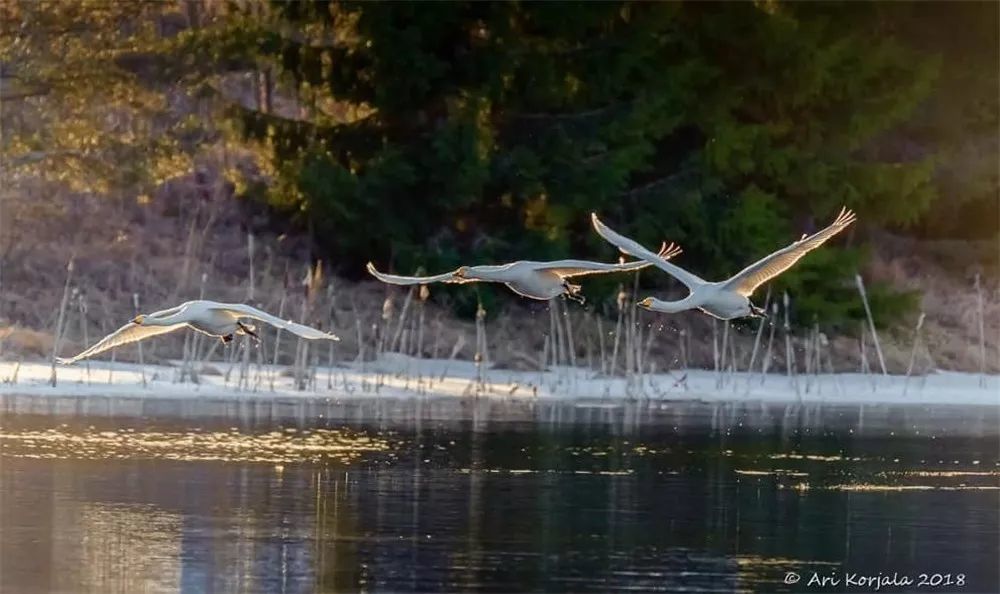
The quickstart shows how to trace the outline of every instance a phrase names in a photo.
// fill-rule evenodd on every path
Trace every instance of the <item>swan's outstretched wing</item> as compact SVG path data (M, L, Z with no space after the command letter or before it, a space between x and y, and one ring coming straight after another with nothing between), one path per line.
M621 235L609 228L598 219L597 215L592 213L592 223L597 233L624 253L651 263L669 274L691 289L706 282L699 277L669 262L661 256L650 251L637 242Z
M57 358L57 361L63 364L71 364L82 359L90 357L115 347L130 343L139 341L152 336L168 333L187 326L183 323L166 326L144 326L129 322L114 332L108 335L92 346L72 358Z
M536 270L545 270L566 278L587 275L620 272L625 272L642 269L651 266L653 262L642 260L624 263L606 263L570 259L541 263L536 266ZM681 253L682 249L672 243L668 245L664 242L657 256L663 259L669 259Z
M368 272L384 283L400 285L405 285L426 284L438 282L451 283L459 283L474 282L474 281L456 276L454 271L437 275L421 277L417 276L405 276L393 275L382 273L376 270L372 263L368 262L367 267Z
M854 213L844 207L840 212L836 220L826 228L810 236L805 236L787 247L768 256L749 266L726 282L723 287L748 297L761 285L780 274L792 266L805 255L815 249L840 232L856 220Z
M314 328L279 318L266 312L245 304L220 304L216 309L225 310L239 317L246 317L262 321L276 327L293 333L303 338L314 340L316 339L339 340L337 336Z

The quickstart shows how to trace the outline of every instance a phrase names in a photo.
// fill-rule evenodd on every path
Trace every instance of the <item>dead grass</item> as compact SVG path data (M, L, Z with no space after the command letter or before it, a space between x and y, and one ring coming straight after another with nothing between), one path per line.
M241 208L224 185L176 181L146 205L86 197L38 205L39 194L5 204L8 227L15 220L16 239L0 246L4 274L0 295L0 356L50 357L67 260L75 253L77 299L70 304L61 351L64 355L83 347L82 314L90 343L133 316L132 293L138 293L143 312L201 296L220 301L247 301L249 261L245 228L254 224L254 213ZM394 338L407 289L327 277L310 302L304 280L308 265L306 244L295 238L277 238L263 233L255 238L255 305L276 313L284 298L284 316L332 330L343 339L335 345L335 359L371 358L381 344ZM889 237L877 239L881 247L867 275L922 292L922 306L927 315L923 336L930 356L918 353L916 369L980 370L977 297L972 285L973 271L954 264L976 260L960 253L982 246L905 244ZM489 359L493 364L514 369L534 369L540 364L550 321L546 303L514 299L487 319ZM712 320L697 312L662 317L641 310L636 319L649 353L646 369L664 370L681 366L682 339L689 366L713 367ZM475 323L454 318L431 286L432 298L426 302L422 356L475 358ZM617 311L613 303L568 308L577 363L601 368L597 315L602 313L606 358L610 356ZM1000 300L995 275L983 276L989 371L999 372ZM910 356L913 326L905 325L881 336L888 367L891 372L904 372ZM860 364L857 336L829 337L836 369L858 371ZM747 369L756 326L737 322L730 330L736 369ZM180 333L151 340L144 348L145 362L181 357L184 339ZM777 330L770 370L784 371L784 335ZM279 363L294 361L296 340L282 336ZM271 362L275 341L272 329L265 329L264 362ZM410 308L408 351L415 354L415 307ZM117 360L136 360L136 348L119 348ZM216 370L225 374L228 365L217 360L227 352L219 346L214 352ZM801 365L805 357L804 334L796 338L796 356ZM385 299L393 299L392 318L382 319ZM203 359L213 345L201 339L197 357ZM328 361L327 345L313 354L321 365ZM755 368L759 369L768 336L765 332Z

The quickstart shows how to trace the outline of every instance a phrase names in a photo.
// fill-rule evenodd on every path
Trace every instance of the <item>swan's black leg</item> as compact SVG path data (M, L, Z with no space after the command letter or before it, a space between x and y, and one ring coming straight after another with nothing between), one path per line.
M252 337L258 344L261 340L257 333L249 327L241 322L237 322L237 324L242 331L246 334Z
M234 339L233 334L228 334L226 335L219 336L224 345L225 344L227 345Z

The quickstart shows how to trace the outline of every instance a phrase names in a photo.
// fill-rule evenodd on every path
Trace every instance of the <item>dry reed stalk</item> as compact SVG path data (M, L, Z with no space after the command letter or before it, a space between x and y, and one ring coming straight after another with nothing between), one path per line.
M749 363L747 367L747 390L749 390L754 364L755 364L764 328L770 322L769 318L762 318L756 332ZM764 304L762 309L767 312L770 306L771 292L771 288L769 285Z
M548 305L549 317L549 332L548 337L551 348L550 353L552 357L551 364L554 367L559 364L559 355L558 357L559 346L557 338L556 321L556 305L554 301L549 301Z
M200 383L200 379L198 371L195 367L195 362L199 360L198 355L201 349L202 336L201 333L188 333L192 335L190 352L188 354L190 360L187 364L189 368L188 372L192 381L196 384ZM205 287L208 275L203 271L200 277L199 294L199 300L204 299L205 293Z
M568 303L564 301L563 304L564 313L565 333L567 344L567 349L569 356L569 364L575 368L577 364L576 357L576 343L573 332L572 321Z
M23 361L20 357L16 363L11 377L9 381L12 385L16 385L18 376L19 370Z
M143 346L142 341L139 341L135 344L137 345L140 370L141 381L143 388L147 387L147 382L145 374L144 365ZM139 295L136 291L132 296L134 310L137 317L140 309Z
M926 316L925 312L922 311L919 316L914 330L911 351L905 377L903 395L905 396L908 390L909 380L912 373L915 362L915 358L918 346L920 342L920 333Z
M716 373L719 373L716 386L719 390L724 387L726 380L727 358L727 352L729 349L729 335L730 323L727 321L720 322L723 326L721 348L718 353Z
M678 339L680 358L681 369L688 369L688 361L687 328L682 328L679 332Z
M615 336L612 353L610 369L610 375L614 375L617 370L617 365L619 348L624 315L624 311L628 296L624 289L624 285L620 284L616 299L618 311L618 318L616 323Z
M712 344L713 366L713 371L716 375L719 373L720 363L720 358L718 336L718 320L713 317L711 321L712 329ZM717 388L719 387L717 383Z
M116 357L116 353L117 349L111 349L111 364L108 369L108 380L107 382L109 385L113 383L113 372L115 365ZM102 335L107 335L107 331L106 320L102 317L101 324Z
M655 337L659 332L650 326L642 359L644 366L643 370L639 370L641 374L647 372L652 373L652 369L654 365L650 358L653 342ZM647 361L649 361L649 368L645 367Z
M485 364L489 362L487 333L485 321L487 312L480 301L477 307L475 322L476 326L476 356L479 358L480 362Z
M862 300L876 351L881 370L883 375L888 375L885 362L880 345L880 343L870 306L867 296L863 280L860 274L856 274L855 279L856 285Z
M986 354L985 331L984 298L983 300L981 278L978 272L975 276L975 286L977 297L977 310L979 337L980 363L980 371L979 386L985 388L986 386Z
M78 307L80 318L81 333L83 338L83 343L85 346L89 346L89 340L87 326L87 311L88 311L85 294L81 291L77 296ZM91 369L88 358L84 360L87 383L91 384Z
M270 371L269 384L270 391L274 393L275 385L275 378L277 374L278 364L278 359L280 348L281 328L277 328L275 333L274 354L273 352L272 366ZM287 291L283 289L279 303L278 312L278 317L283 319L285 305L287 296Z
M590 332L585 332L585 346L586 366L589 371L594 372L594 353L592 337ZM593 316L585 314L585 318L591 318L591 327L594 325Z
M364 358L364 342L360 319L355 316L355 324L357 347L358 351L354 362L363 362Z
M770 329L767 350L761 366L761 384L763 385L773 359L773 346L777 325L774 320L777 318L779 310L777 300L772 305L770 320Z
M255 244L253 232L248 231L247 236L247 246L249 266L249 275L248 280L249 284L247 300L251 303L255 298L255 285L254 246Z
M602 377L607 375L608 371L607 366L606 347L605 349L604 333L602 320L603 316L599 313L595 312L598 340L598 344L600 356L600 369Z
M429 288L425 285L421 285L418 293L419 301L418 326L415 355L420 358L423 358L424 354L425 316L426 303L430 295Z
M391 295L387 293L387 295L383 303L381 317L382 325L372 325L376 336L376 356L379 357L384 353L386 348L385 339L386 332L390 325L394 314L394 303Z
M70 284L74 267L74 255L70 255L66 268L67 273L65 281L63 294L59 310L51 361L51 368L50 383L54 388L57 384L56 359L62 337L65 312L68 302L70 290Z
M877 382L871 371L871 367L868 360L866 342L867 331L865 326L862 322L860 325L860 361L861 373L872 380L872 391L875 391Z
M786 353L786 373L795 390L797 398L801 401L801 397L800 388L795 370L795 362L790 324L790 297L786 291L783 295L784 315L784 326Z
M416 288L411 286L406 295L400 315L397 322L396 328L389 346L389 350L397 352L399 351L404 326L407 321L411 302L413 298Z

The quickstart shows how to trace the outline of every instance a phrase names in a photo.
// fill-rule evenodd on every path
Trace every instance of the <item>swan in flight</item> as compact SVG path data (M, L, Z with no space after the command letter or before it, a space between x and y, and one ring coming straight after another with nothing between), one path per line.
M578 276L637 270L650 266L655 262L639 260L634 262L614 264L568 259L548 262L520 261L502 265L463 266L451 272L426 277L389 275L380 272L369 262L366 269L382 282L399 285L427 284L437 282L451 283L490 282L503 283L517 294L534 299L547 300L563 295L582 304L584 300L579 285L572 284L567 280ZM673 244L664 243L657 255L649 252L651 256L665 261L681 253L681 249Z
M592 214L592 223L598 234L627 254L651 262L684 284L690 291L688 296L678 301L664 301L649 297L637 304L652 311L675 313L691 309L698 309L717 318L725 320L741 317L766 317L766 312L750 302L749 298L757 288L788 269L809 252L817 248L855 221L855 214L844 207L832 225L810 236L803 235L799 240L749 266L728 280L717 282L709 282L661 258L635 241L621 235L609 228L599 220L596 214Z
M152 336L168 333L186 327L220 339L225 343L232 341L235 334L246 334L259 341L254 326L241 322L241 317L258 320L308 339L340 340L337 336L300 324L284 320L248 305L224 303L205 300L187 301L179 306L146 315L139 315L89 348L71 358L56 358L60 363L69 364L121 345L139 341Z

